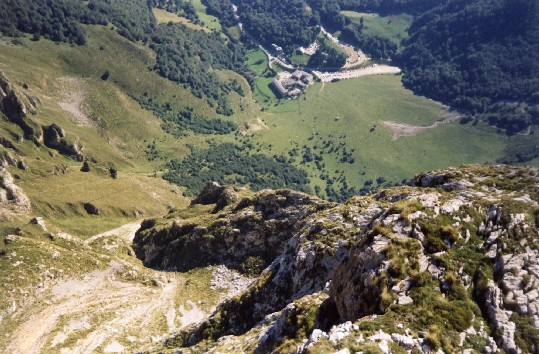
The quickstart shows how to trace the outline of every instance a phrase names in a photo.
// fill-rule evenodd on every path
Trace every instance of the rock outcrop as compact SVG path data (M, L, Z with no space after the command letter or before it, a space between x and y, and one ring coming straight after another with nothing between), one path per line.
M44 145L50 148L58 151L62 154L73 158L82 162L83 156L81 152L81 147L76 143L69 142L66 138L64 130L56 124L50 124L52 125L42 127L43 131L43 141Z
M41 137L41 132L38 125L28 118L27 116L30 111L35 110L35 108L29 100L24 100L24 96L17 93L11 83L7 79L0 71L0 110L10 122L17 124L23 131L26 139L38 141Z
M484 352L534 353L539 351L538 291L539 285L539 235L536 223L539 213L539 171L525 168L468 166L463 168L427 173L413 179L415 185L384 190L375 195L353 198L340 206L290 191L265 191L225 207L221 213L197 222L177 220L170 223L157 222L138 233L134 243L138 256L150 266L184 270L197 265L196 258L214 264L224 264L246 273L241 265L250 256L261 255L267 266L247 289L220 304L208 319L167 339L163 345L169 348L182 347L181 352L293 352L297 353L338 352Z
M208 205L211 204L215 204L215 208L211 211L215 213L221 210L228 205L238 200L238 195L231 186L222 186L216 182L208 182L195 199L192 199L191 206L198 204Z
M3 218L10 212L21 213L27 213L31 208L31 204L29 199L19 186L14 184L14 180L11 174L4 167L0 167L0 213Z
M33 97L19 93L15 89L1 71L0 73L0 112L11 122L17 125L22 129L25 139L32 140L38 147L42 144L61 153L62 154L80 160L83 158L80 145L77 143L70 142L67 138L63 129L54 123L48 126L41 126L27 116L31 113L36 113L36 106L39 101ZM14 148L13 144L8 140L4 138L0 138L0 144L5 147Z
M329 203L302 193L285 190L279 191L263 191L251 197L245 197L219 214L209 216L203 221L177 220L162 228L151 228L137 232L134 241L134 248L137 255L147 266L160 269L185 271L197 267L215 264L223 264L236 269L247 269L251 263L257 260L266 266L282 253L286 243L310 214L331 206Z

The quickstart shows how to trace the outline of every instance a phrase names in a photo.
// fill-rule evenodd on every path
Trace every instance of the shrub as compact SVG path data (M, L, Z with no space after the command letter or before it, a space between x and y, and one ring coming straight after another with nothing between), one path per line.
M116 168L112 167L110 167L109 170L110 175L113 179L117 179L117 173L118 173Z
M82 172L88 172L90 171L90 167L88 161L84 161L82 166L80 170Z
M101 79L105 81L108 80L108 79L110 75L110 71L108 70L107 70L101 75Z

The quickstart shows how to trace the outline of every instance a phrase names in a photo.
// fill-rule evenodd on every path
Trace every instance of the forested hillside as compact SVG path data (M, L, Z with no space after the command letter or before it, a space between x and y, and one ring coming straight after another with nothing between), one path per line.
M180 24L157 24L150 8L157 7L181 14L196 21L196 13L191 3L183 0L92 0L86 5L78 0L40 0L36 1L24 0L10 0L0 3L0 12L7 15L0 18L0 32L12 36L32 33L35 41L42 37L59 42L71 42L83 46L86 40L83 24L103 24L111 23L116 27L119 34L132 41L142 41L154 49L157 55L155 70L163 77L186 86L199 98L206 97L219 114L229 115L233 112L226 99L227 94L233 90L241 94L237 85L222 82L212 69L230 69L245 76L248 81L252 81L252 75L244 64L245 56L244 47L238 42L228 41L218 34L209 34L195 30Z
M366 11L371 11L385 13L392 13L409 12L413 13L426 10L439 4L444 0L364 0L360 1L354 0L326 0L336 2L343 10Z
M254 37L261 42L267 45L276 44L282 47L285 51L290 52L296 47L312 43L318 33L316 26L318 24L315 18L309 14L306 7L306 3L302 0L285 0L276 2L261 0L237 0L238 12L245 29Z
M461 0L451 0L417 18L410 29L410 35L400 59L400 64L405 72L403 79L405 85L418 93L468 111L474 114L481 114L491 123L512 133L523 131L531 125L539 124L539 54L539 10L538 1L482 0L465 1Z
M5 0L0 3L0 32L10 36L16 36L26 32L34 35L34 39L37 40L42 36L55 41L66 41L76 43L80 45L85 43L85 33L80 23L94 23L106 24L107 20L101 13L92 11L88 8L81 5L80 1L66 0L53 0L49 1L43 0L30 1L22 0Z
M229 69L242 74L249 78L250 73L243 63L244 54L242 45L232 43L228 45L218 33L208 34L201 31L194 31L182 25L170 23L159 25L152 34L152 42L151 46L157 54L157 60L156 67L160 75L178 83L184 84L190 88L194 95L200 98L207 97L217 102L217 113L229 115L233 112L226 102L226 94L232 90L238 90L242 94L237 87L232 87L220 81L211 69Z

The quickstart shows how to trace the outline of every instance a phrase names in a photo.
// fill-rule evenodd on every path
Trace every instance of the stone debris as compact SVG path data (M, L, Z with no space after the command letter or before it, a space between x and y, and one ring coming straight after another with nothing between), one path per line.
M352 330L357 330L360 328L356 325L352 324L351 320L346 322L332 327L328 335L329 335L329 340L335 344L347 337L350 336Z
M117 341L113 341L104 348L104 353L122 353L125 351L125 347L118 342Z
M256 278L247 277L241 274L236 271L228 269L225 265L218 265L212 272L212 278L210 281L210 289L215 290L217 289L222 290L228 289L228 294L227 292L226 297L232 297L239 293L243 290L247 288Z

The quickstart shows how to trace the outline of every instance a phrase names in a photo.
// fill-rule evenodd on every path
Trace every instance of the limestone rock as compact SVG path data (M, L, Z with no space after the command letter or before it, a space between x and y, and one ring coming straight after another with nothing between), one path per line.
M225 188L216 182L208 182L204 187L196 198L191 201L191 205L200 204L206 205L209 204L213 204L217 203L221 196L221 195Z
M30 224L38 225L44 231L46 231L47 230L45 222L43 218L41 217L35 217L30 220Z
M239 197L238 195L231 186L222 186L215 182L208 182L196 198L191 201L191 205L201 204L205 205L212 204L216 204L216 205L212 212L215 213L221 210L225 207L237 201Z
M417 186L392 189L371 196L351 198L348 202L338 205L290 191L264 191L225 206L218 215L212 214L202 221L164 221L139 231L135 239L136 254L148 265L157 268L186 270L196 266L211 264L243 271L242 264L262 259L265 268L254 282L240 293L220 304L208 319L174 337L180 345L198 351L220 352L223 342L234 343L234 351L257 352L288 351L299 353L324 351L337 352L347 346L360 352L377 349L385 353L394 352L396 344L408 352L433 352L447 343L456 352L475 352L477 343L485 343L484 352L497 352L498 348L513 353L534 351L533 347L523 347L522 326L518 316L539 329L539 253L536 249L538 236L534 226L539 172L534 169L471 166L451 170L422 174L415 179ZM493 189L489 175L505 181ZM224 274L219 273L214 283L226 282ZM426 324L422 332L416 333L418 321ZM478 312L468 304L477 303L484 312ZM528 195L515 202L515 196Z
M23 130L26 139L33 140L39 140L41 136L41 133L38 126L27 117L29 111L28 104L23 101L25 96L18 93L2 72L0 72L0 112L4 114L9 121L18 125Z
M447 182L449 180L449 176L445 174L441 173L426 173L426 174L416 177L416 185L422 187L435 187Z
M13 179L12 175L4 168L0 166L0 206L3 214L7 211L22 213L27 213L31 208L31 204L29 199L20 187L16 186Z
M510 321L511 312L503 309L503 296L501 291L491 280L489 282L485 296L486 300L485 302L488 315L494 326L502 332L501 339L501 345L507 352L518 352L514 337L516 326L514 322Z
M43 141L44 145L48 147L59 151L61 154L75 158L77 160L82 161L83 157L81 150L81 148L78 144L69 142L66 137L64 130L59 126L54 123L50 125L42 127L43 135Z

